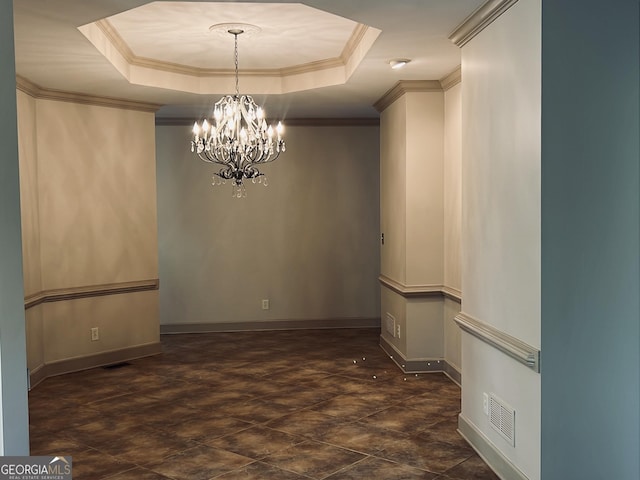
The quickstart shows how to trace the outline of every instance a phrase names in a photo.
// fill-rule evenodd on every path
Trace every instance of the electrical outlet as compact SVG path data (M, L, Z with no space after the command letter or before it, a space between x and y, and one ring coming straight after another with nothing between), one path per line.
M396 327L396 336L397 338L401 338L401 328L400 324L397 324Z
M262 309L265 310L269 310L270 306L270 304L269 299L263 299L262 302Z
M97 327L92 327L91 330L91 339L92 341L96 341L99 340L99 328Z
M484 414L488 416L489 414L489 398L487 393L483 393L483 410Z

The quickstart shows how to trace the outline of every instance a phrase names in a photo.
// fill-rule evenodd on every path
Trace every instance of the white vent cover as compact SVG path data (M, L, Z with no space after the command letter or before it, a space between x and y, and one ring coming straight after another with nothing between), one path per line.
M515 410L506 405L506 404L492 394L489 396L489 408L490 424L510 445L515 447Z
M394 337L395 337L395 319L388 311L386 314L385 328L387 332L388 333Z

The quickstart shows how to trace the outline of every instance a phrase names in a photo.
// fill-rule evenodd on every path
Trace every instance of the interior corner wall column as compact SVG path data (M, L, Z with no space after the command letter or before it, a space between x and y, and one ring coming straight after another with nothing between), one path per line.
M408 361L443 358L444 347L442 286L444 273L443 221L444 95L438 82L401 82L378 102L377 107L381 109L381 232L385 239L381 247L381 297L382 339ZM395 332L386 326L395 321Z
M27 378L23 294L23 285L18 154L15 83L15 71L12 2L0 2L0 380L0 455L29 455Z

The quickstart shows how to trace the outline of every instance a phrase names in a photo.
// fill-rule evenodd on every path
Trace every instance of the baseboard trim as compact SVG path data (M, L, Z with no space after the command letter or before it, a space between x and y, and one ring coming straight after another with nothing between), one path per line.
M445 360L445 368L444 373L455 383L461 387L462 385L462 374L460 370L456 367L450 363Z
M461 413L458 417L458 431L463 437L467 441L494 472L503 480L529 480L529 478L522 472L492 444L488 438L471 422L466 419Z
M161 342L152 343L103 352L94 354L66 359L44 364L37 367L30 372L30 383L32 389L39 383L47 378L60 375L123 362L154 355L162 353Z
M35 386L42 381L47 378L44 364L41 364L34 368L35 369L30 369L28 373L29 375L29 391Z
M462 377L461 373L457 369L442 358L407 359L397 348L381 335L380 338L380 347L398 367L402 372L407 374L426 373L443 373L449 377L456 384L461 385Z
M160 334L206 333L248 331L300 330L317 329L358 328L380 328L380 318L345 318L343 319L333 319L291 320L281 320L242 322L207 323L165 324L160 326Z

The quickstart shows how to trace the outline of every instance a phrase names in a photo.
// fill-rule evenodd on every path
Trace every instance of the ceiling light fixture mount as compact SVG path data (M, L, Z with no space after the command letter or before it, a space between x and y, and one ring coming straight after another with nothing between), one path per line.
M412 61L409 59L403 58L401 59L394 59L389 61L389 65L390 65L392 69L397 69L395 70L402 68L406 65Z
M235 94L225 96L214 104L212 119L194 123L191 151L196 153L202 161L223 166L218 172L214 172L212 185L224 184L227 180L231 180L233 187L232 193L234 197L246 197L246 191L244 181L250 179L255 183L267 184L266 176L259 170L258 166L276 160L285 149L285 143L282 137L283 125L279 121L276 127L267 125L265 111L255 103L250 95L239 95L238 52L238 36L248 32L255 33L260 31L259 27L246 24L219 24L210 27L210 31L220 31L223 27L230 34L234 36Z

